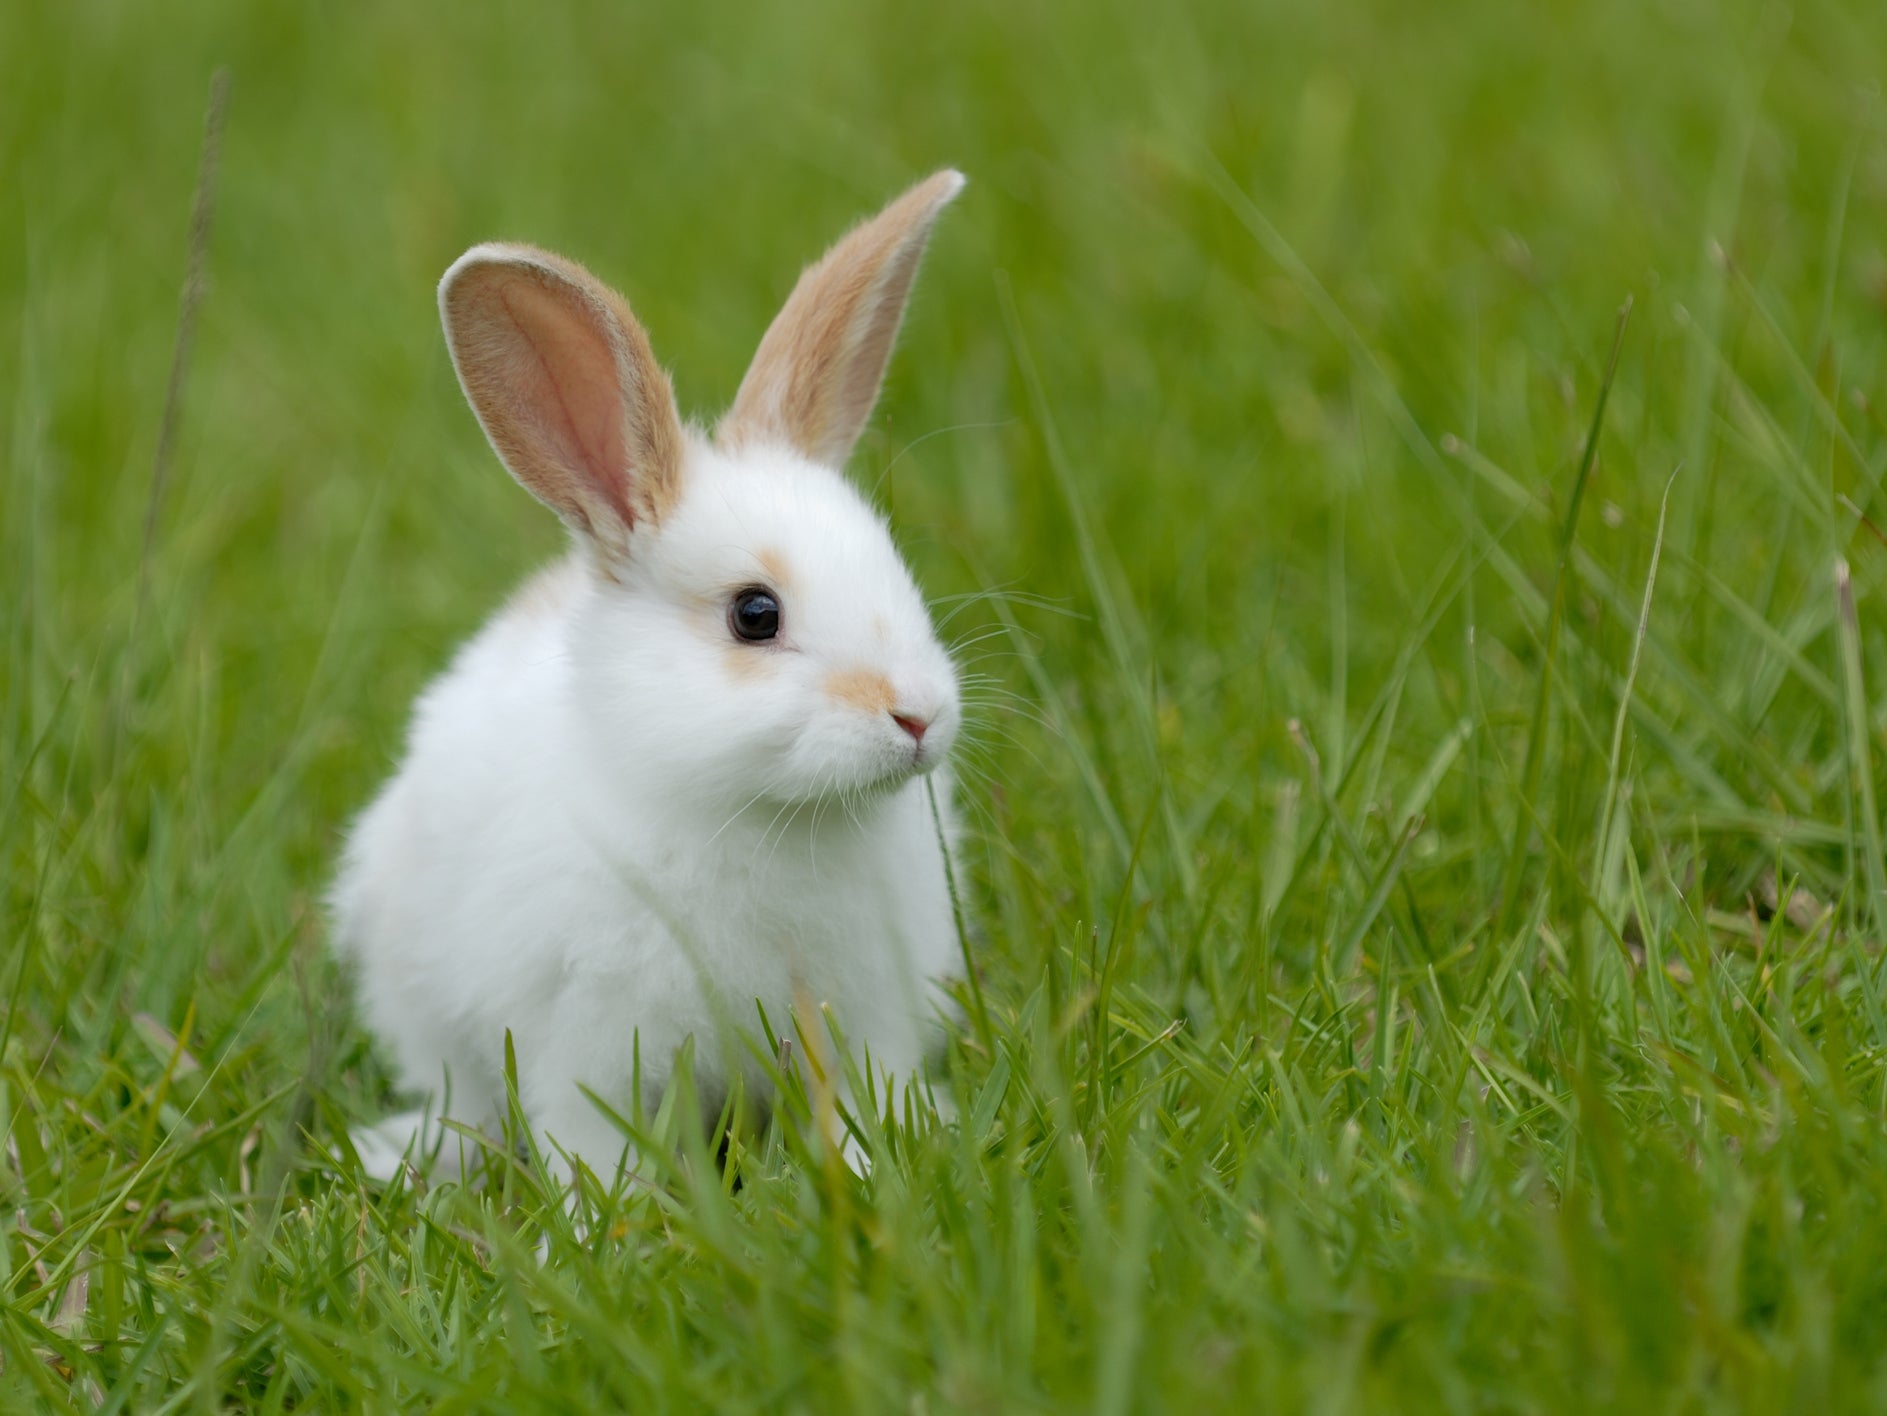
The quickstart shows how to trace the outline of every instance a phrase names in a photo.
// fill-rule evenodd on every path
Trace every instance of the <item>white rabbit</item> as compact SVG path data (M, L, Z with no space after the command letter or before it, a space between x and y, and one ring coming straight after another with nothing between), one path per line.
M962 967L945 857L954 825L944 764L961 720L957 675L884 524L839 472L873 407L929 229L964 179L942 170L848 234L801 277L711 438L681 422L669 382L624 301L576 263L524 245L480 244L451 265L439 288L442 321L462 388L505 467L572 530L571 553L524 586L418 699L403 764L351 832L332 895L337 952L353 965L363 1014L425 1106L356 1137L367 1168L385 1178L429 1139L429 1114L486 1126L503 1111L503 1037L513 1035L521 1103L534 1131L606 1176L624 1159L625 1139L582 1092L585 1087L626 1114L638 1063L645 1093L659 1091L690 1034L707 1104L743 1069L750 1096L766 1086L740 1033L758 1034L758 1002L777 1033L824 1031L805 1004L828 1005L856 1059L880 1080L908 1086L940 1041L941 979Z

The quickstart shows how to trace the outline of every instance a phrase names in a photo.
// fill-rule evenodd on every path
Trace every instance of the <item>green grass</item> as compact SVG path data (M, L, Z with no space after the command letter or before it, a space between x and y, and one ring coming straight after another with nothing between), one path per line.
M0 6L0 609L0 1410L1083 1410L1842 1411L1887 1405L1887 884L1880 811L1887 788L1887 150L1887 7L1866 3L1339 4L795 6L26 4ZM391 765L410 697L558 536L488 454L449 374L431 303L437 274L472 241L506 235L567 250L625 289L698 415L722 405L791 277L844 223L945 161L973 179L940 228L881 412L857 459L989 689L962 792L975 829L963 881L987 1012L951 1052L962 1126L871 1125L878 1163L863 1182L831 1164L800 1104L719 1170L676 1108L640 1123L675 1144L575 1234L530 1164L495 1166L482 1185L379 1194L325 1157L388 1097L324 944L319 900L341 829ZM168 483L143 550L206 96L217 65L233 74L207 280Z

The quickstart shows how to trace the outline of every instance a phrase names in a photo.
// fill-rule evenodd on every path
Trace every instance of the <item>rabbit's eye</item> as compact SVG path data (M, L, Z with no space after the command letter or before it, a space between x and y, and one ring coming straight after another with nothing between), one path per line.
M778 635L780 620L780 603L773 593L763 588L751 587L737 592L729 607L729 623L733 634L739 639L751 642L771 640Z

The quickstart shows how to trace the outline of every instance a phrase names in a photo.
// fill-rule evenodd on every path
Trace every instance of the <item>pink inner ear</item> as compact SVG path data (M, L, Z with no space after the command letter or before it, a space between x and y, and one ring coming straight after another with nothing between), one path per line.
M601 500L628 525L634 524L628 496L628 461L622 387L617 358L608 336L581 295L566 287L548 286L522 272L506 272L493 281L488 308L491 326L477 342L499 367L484 369L493 377L477 379L488 402L482 410L492 420L519 477L553 505L570 511Z

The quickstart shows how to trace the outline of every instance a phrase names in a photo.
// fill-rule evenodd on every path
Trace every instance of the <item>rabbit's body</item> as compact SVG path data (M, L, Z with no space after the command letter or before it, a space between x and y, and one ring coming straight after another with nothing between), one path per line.
M337 948L355 967L363 1011L409 1087L446 1099L446 1115L484 1125L502 1111L504 1034L514 1039L522 1107L557 1146L602 1167L620 1155L624 1139L583 1093L627 1111L635 1078L659 1091L684 1040L694 1038L697 1077L711 1101L739 1069L762 1095L765 1075L752 1054L762 1007L777 1034L826 1025L805 1006L827 1006L858 1062L905 1082L939 1042L940 979L961 965L945 855L952 818L944 760L959 717L955 673L882 523L831 464L834 439L849 449L859 391L835 408L806 397L806 348L769 376L766 356L800 303L800 322L831 311L832 292L809 286L848 249L844 243L801 282L715 441L682 427L637 329L579 269L525 248L478 248L449 273L441 295L463 383L507 465L578 531L573 553L526 585L419 699L402 766L350 835L334 893ZM909 256L901 277L850 328L884 335L863 398L868 411L917 254L895 229L877 259ZM904 199L917 242L960 180L949 174ZM398 1124L364 1159L383 1171L404 1147ZM848 238L856 247L900 209Z
M450 1114L477 1125L502 1114L502 1036L513 1033L523 1107L566 1145L585 1152L586 1129L605 1124L569 1078L606 1097L625 1098L639 1047L645 1082L658 1088L682 1039L696 1037L697 1078L711 1097L728 1067L750 1057L735 1030L758 1034L757 1001L778 1031L807 1000L827 1004L874 1067L909 1077L935 1041L936 998L926 984L959 963L942 852L924 777L862 801L782 804L751 802L689 782L686 766L658 759L651 772L598 772L611 755L585 702L583 639L605 633L625 609L596 603L609 590L575 554L531 580L419 699L403 767L354 829L334 896L342 950L353 959L369 1027L390 1044L403 1082L422 1091L450 1082ZM640 665L655 686L673 683L658 647ZM703 731L703 724L653 722L651 733ZM934 781L941 815L948 822L948 782Z

